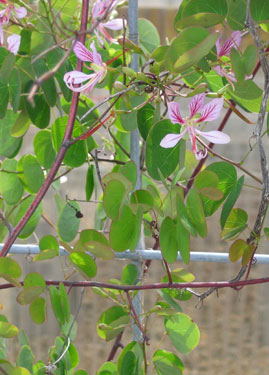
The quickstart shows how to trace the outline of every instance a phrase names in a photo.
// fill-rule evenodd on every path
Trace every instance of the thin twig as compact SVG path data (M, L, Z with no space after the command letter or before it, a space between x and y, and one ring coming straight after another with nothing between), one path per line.
M143 337L144 342L148 345L149 345L149 339L146 335L140 321L132 302L129 292L130 291L126 291L126 294L130 308L131 311L134 319L135 323L141 332Z

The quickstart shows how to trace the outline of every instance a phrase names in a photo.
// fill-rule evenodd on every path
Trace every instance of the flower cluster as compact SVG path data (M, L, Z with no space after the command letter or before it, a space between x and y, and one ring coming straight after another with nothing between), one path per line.
M168 114L172 123L182 125L181 132L180 134L167 134L162 140L160 144L163 148L170 148L175 146L187 133L192 145L192 150L197 160L204 158L207 154L207 150L203 149L199 150L197 144L196 136L201 136L213 143L218 144L225 144L230 142L230 137L225 133L218 131L203 132L194 126L203 122L216 120L220 115L223 105L223 98L213 100L207 104L204 104L205 98L205 94L200 94L195 96L194 96L189 105L189 109L190 113L189 117L184 118L181 116L179 103L171 102L168 105Z
M100 22L97 27L95 31L97 38L99 44L102 45L104 44L103 40L100 35L100 34L104 36L107 40L111 42L115 42L115 39L112 38L106 30L107 29L116 30L120 30L124 27L126 26L126 20L121 19L117 18L118 19L113 19L108 21L104 23ZM92 20L94 21L98 21L98 19L104 15L107 10L111 11L117 4L117 0L97 0L94 5L92 9Z
M106 64L102 60L101 56L96 49L95 42L93 41L90 46L91 50L88 50L81 42L77 41L74 45L74 52L79 59L85 62L91 62L91 69L94 70L94 73L88 74L78 71L73 71L69 72L64 75L64 80L68 88L75 92L79 92L86 91L86 93L92 90L94 86L98 83L102 81L106 74ZM79 85L85 81L89 81L83 85L78 87L77 85Z
M13 16L19 19L23 18L27 15L27 11L25 7L21 7L17 8L14 4L10 4L5 0L0 0L0 2L7 5L8 6L4 9L0 11L0 46L2 46L4 42L4 33L3 26L6 26L9 22L11 16ZM16 55L19 49L21 38L18 34L13 34L7 38L7 44L8 50L12 53Z

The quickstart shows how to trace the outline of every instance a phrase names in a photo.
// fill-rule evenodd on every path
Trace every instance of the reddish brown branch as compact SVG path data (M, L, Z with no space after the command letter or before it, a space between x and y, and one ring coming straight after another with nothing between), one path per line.
M4 246L0 254L0 257L6 256L10 248L17 238L19 234L22 230L39 205L47 192L55 177L61 165L63 159L68 149L65 145L67 141L71 139L74 124L76 117L79 97L79 93L73 93L69 116L62 144L51 169L50 170L46 179L31 205L23 217L16 226L9 237ZM82 8L81 25L81 29L82 31L87 29L88 15L88 8L89 4L88 0L83 0ZM75 70L81 71L83 64L79 59ZM80 36L80 40L83 44L85 41L85 34Z
M149 345L149 339L146 335L144 330L142 326L138 316L137 315L136 311L133 305L132 300L130 296L129 292L127 289L126 294L130 308L131 312L132 312L133 318L135 322L135 323L141 332L143 337L144 342L148 345Z
M107 361L112 361L114 358L118 349L124 347L122 343L121 344L121 339L124 331L125 330L121 331L119 335L116 338L112 348L108 357Z

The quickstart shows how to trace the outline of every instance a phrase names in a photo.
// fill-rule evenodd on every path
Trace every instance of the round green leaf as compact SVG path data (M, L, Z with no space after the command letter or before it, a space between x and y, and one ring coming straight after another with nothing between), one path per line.
M38 127L38 128L42 129L46 128L49 124L50 120L50 108L45 99L44 95L38 94L37 93L34 97L34 104L33 104L28 101L27 95L23 97L24 102L24 106L32 123ZM30 81L27 86L28 87L27 91L29 92L34 82Z
M65 317L62 304L61 302L61 298L58 289L54 286L50 286L49 289L50 298L52 307L54 313L56 318L61 326L65 323Z
M134 285L137 279L138 275L138 270L136 265L134 264L128 264L124 266L122 270L122 274L121 277L122 283L129 285Z
M165 328L168 335L172 343L179 352L185 354L189 352L195 348L198 344L200 339L200 333L197 325L193 322L191 318L185 314L181 313L176 313L165 320Z
M9 98L9 94L8 85L3 77L0 76L0 119L3 119L5 116L7 110Z
M234 83L234 89L228 89L227 92L232 99L234 99L239 105L245 109L250 112L259 112L261 104L263 92L261 88L256 85L256 83L251 80L247 80L238 84L240 83Z
M6 275L12 278L14 278L16 279L20 277L22 273L22 271L20 265L13 259L9 257L1 257L0 260L0 275Z
M137 168L135 162L131 160L132 161L129 161L125 164L119 168L118 172L128 179L132 184L132 189L134 189L136 184L137 176Z
M53 147L51 137L51 131L47 130L42 130L38 132L35 136L33 143L34 147L34 151L36 155L38 161L44 168L49 169L50 169L55 159L56 155L56 153Z
M248 215L247 212L239 208L237 209L232 209L227 219L223 230L221 234L221 238L225 240L232 238L242 232L247 226Z
M167 260L165 261L172 263L176 261L178 253L178 248L177 239L176 228L174 223L172 219L168 216L163 220L160 230L160 245L163 257Z
M56 105L57 95L57 91L53 76L52 77L46 80L42 83L41 87L43 91L47 102L50 107L54 107ZM33 67L37 77L41 77L41 76L49 71L49 70L44 59L42 58L39 59L33 63Z
M14 114L12 110L7 110L6 114L4 118L0 120L0 155L4 157L12 158L13 157L18 153L22 143L22 138L16 138L11 135L11 131L12 127L18 116Z
M166 351L167 350L158 350L154 353L153 358L153 363L158 375L181 375L183 374L184 366L181 360L174 353Z
M194 183L195 188L202 194L210 199L215 201L219 200L223 198L223 193L217 188L218 186L219 180L217 175L213 172L208 170L205 170L201 172L196 176Z
M28 116L25 110L22 110L14 123L11 130L11 135L14 137L18 138L24 136L28 129L30 125L30 121Z
M246 15L246 5L245 0L228 0L228 10L227 21L229 25L232 30L241 30L245 27Z
M140 134L145 141L146 141L149 132L153 124L154 112L154 107L149 103L148 102L145 106L138 110L137 115L137 119L138 127Z
M127 351L123 357L122 360L121 366L121 370L120 375L135 375L136 371L136 359L135 354L131 351Z
M15 367L17 368L13 368L10 373L9 375L31 375L31 374L26 368L20 367Z
M0 337L8 338L12 338L16 336L17 335L19 330L18 329L16 326L11 324L7 322L0 321Z
M87 155L87 150L85 140L74 143L71 147L69 147L64 158L63 162L67 165L74 168L81 166L85 162ZM55 150L58 152L60 148L64 135L68 119L67 115L56 119L52 126L52 139ZM73 137L77 137L82 134L82 130L81 126L76 122L74 128L72 135Z
M80 235L80 239L82 246L92 254L99 258L106 260L112 259L114 258L114 254L113 250L109 247L108 241L101 233L95 230L87 229L88 230L83 230Z
M0 190L3 197L7 204L12 205L16 204L21 198L23 194L24 189L21 181L18 174L12 172L17 172L17 161L13 159L12 160L6 159L2 165L2 170L6 171L8 172L0 172Z
M70 320L70 307L69 300L65 287L61 282L59 285L59 294L61 301L62 307L63 305L63 310L64 314L65 322L69 322Z
M113 306L102 313L98 321L97 327L97 331L99 336L107 341L111 340L119 334L125 327L129 323L130 319L129 314L120 306Z
M165 178L172 174L179 162L179 151L180 143L172 148L164 148L160 146L161 140L169 133L180 134L180 125L176 124L172 124L170 120L162 120L154 125L150 131L147 139L146 146L146 164L147 170L150 176L156 180L161 180L159 169Z
M151 195L147 190L141 189L133 192L130 198L131 207L134 212L136 212L138 208L138 207L142 207L143 212L147 212L153 208L154 203L153 199Z
M145 19L139 19L138 22L138 27L140 44L145 48L148 53L152 53L154 49L160 45L160 38L158 32L156 28L149 20Z
M69 255L69 258L73 266L81 273L83 277L87 279L91 278L95 276L97 272L97 268L96 264L90 255L87 254L82 252L74 252Z
M43 287L43 292L46 288L46 283L42 275L36 272L31 272L25 277L24 282L24 288L27 288L35 286Z
M181 222L182 221L178 221L176 225L176 229L177 241L178 246L182 259L186 265L187 263L188 265L190 258L190 234L188 231Z
M20 171L22 167L23 172L22 179L29 191L29 192L34 194L38 192L45 180L43 172L40 165L37 160L33 155L24 155L19 164L18 170Z
M112 180L106 185L104 193L103 202L104 209L106 213L110 218L114 220L118 220L120 217L123 205L124 205L127 195L128 192L120 181L114 180Z
M44 298L40 297L39 297L32 302L30 306L30 316L34 323L38 324L42 324L45 322L46 316L46 301Z
M10 77L9 78L9 91L10 93L12 106L14 113L16 113L18 109L21 95L21 82L18 71L16 68L14 68L11 73Z
M260 23L269 22L269 2L266 0L250 0L250 12L252 17L256 22Z
M27 369L31 372L33 371L33 365L34 355L29 345L23 345L21 348L19 355L18 355L16 363L17 365Z
M62 210L59 216L57 227L58 229L58 233L60 237L63 241L70 242L75 238L78 232L79 227L80 223L80 219L76 217L76 212L79 211L79 205L75 202L71 202L66 204Z
M31 303L44 292L44 287L42 286L31 286L26 288L18 294L17 298L17 302L22 305L30 304Z
M57 240L54 236L50 235L46 235L42 237L39 242L39 247L41 251L43 251L49 249L59 250L59 245Z
M237 262L243 255L245 251L249 246L248 245L245 241L241 239L237 239L237 240L233 242L229 249L229 258L231 262Z

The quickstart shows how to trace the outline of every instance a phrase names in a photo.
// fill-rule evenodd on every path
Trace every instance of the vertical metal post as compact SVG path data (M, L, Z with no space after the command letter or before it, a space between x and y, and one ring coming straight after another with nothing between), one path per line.
M128 11L128 16L129 36L130 40L137 44L138 44L138 0L129 0ZM135 189L140 189L141 187L140 159L140 151L139 142L140 138L138 129L136 128L131 134L130 140L131 158L136 164L137 172L137 179ZM133 298L133 305L138 317L140 317L142 312L142 293L140 292ZM135 323L133 325L134 340L141 341L143 337L141 332ZM138 71L138 55L133 53L132 60L130 66L134 71ZM142 262L139 260L133 262L138 269L138 274L140 275L142 271ZM138 244L138 249L143 249L144 247L142 234Z

